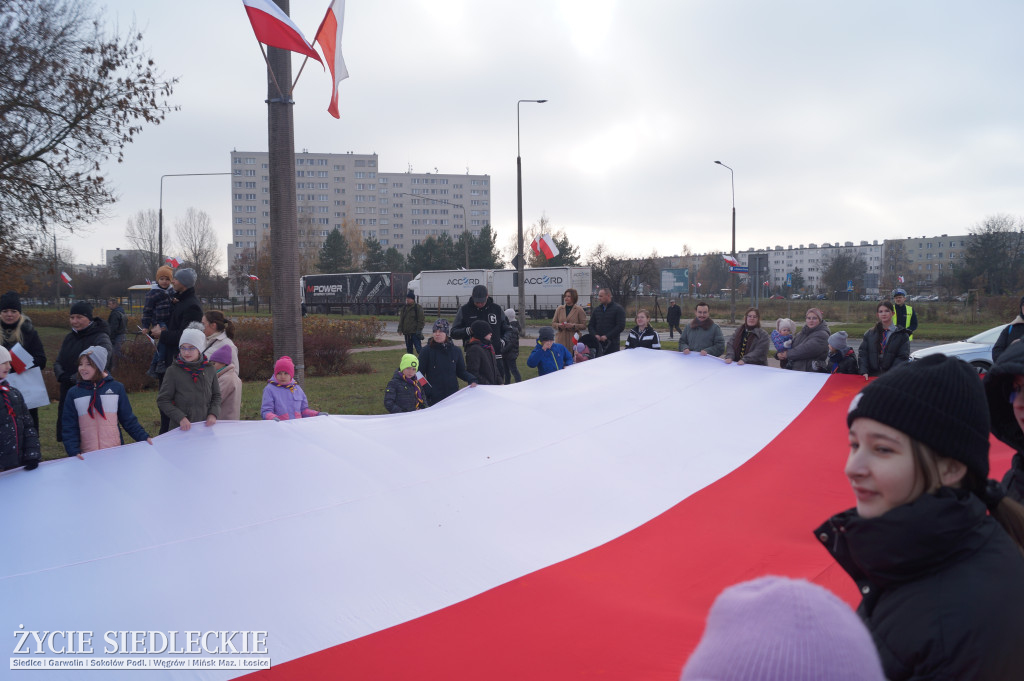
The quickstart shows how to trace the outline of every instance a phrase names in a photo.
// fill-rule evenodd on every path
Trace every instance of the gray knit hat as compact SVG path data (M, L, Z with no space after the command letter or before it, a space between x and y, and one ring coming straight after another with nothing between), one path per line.
M547 327L541 327L538 333L538 340L541 342L549 341L553 341L555 337L554 328L545 326Z
M91 346L80 353L79 357L88 356L95 367L101 372L105 371L107 364L108 356L108 352L103 346Z
M184 268L176 270L173 277L187 288L192 288L196 285L197 275L194 269L190 268Z
M935 353L887 372L867 385L851 402L847 417L848 427L857 418L870 418L889 426L924 444L937 454L962 462L972 474L977 487L973 490L980 496L987 481L989 470L989 442L990 418L984 390L974 368L961 360Z
M844 350L847 346L848 335L846 331L841 330L829 336L828 341L829 346L838 350Z
M883 681L884 675L878 653L868 630L851 608L827 589L806 581L774 576L767 576L729 587L720 594L709 612L703 637L686 664L680 681L821 681Z

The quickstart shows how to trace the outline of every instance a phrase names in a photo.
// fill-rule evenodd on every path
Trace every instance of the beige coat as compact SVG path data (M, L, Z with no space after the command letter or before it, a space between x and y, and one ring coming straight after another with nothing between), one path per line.
M226 365L217 375L221 396L220 419L229 420L239 420L242 395L242 382L233 365Z
M575 344L573 340L573 336L575 332L585 333L587 328L587 316L581 305L575 304L567 318L565 305L559 306L554 314L552 325L556 333L556 341L566 347L570 352L574 352L575 348ZM558 325L563 322L571 324L573 326L563 329Z

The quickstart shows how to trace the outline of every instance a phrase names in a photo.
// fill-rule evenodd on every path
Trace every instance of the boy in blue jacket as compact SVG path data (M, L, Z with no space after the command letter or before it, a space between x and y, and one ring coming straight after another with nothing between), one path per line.
M542 376L563 369L567 366L573 364L573 357L563 345L554 342L554 329L550 327L542 327L539 332L537 345L533 349L527 360L527 367L538 368L538 375Z

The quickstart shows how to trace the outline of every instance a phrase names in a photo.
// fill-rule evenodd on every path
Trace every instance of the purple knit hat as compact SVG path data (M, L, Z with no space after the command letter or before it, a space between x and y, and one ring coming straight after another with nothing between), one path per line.
M227 365L232 363L232 355L230 346L226 344L223 344L218 348L208 357L209 361Z
M703 637L684 668L681 681L883 681L884 675L876 648L867 629L851 608L828 590L806 581L773 576L767 576L729 587L718 596L709 613Z

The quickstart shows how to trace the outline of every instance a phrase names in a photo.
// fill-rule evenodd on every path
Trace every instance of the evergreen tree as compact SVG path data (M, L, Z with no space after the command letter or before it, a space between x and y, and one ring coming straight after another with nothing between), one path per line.
M371 272L388 271L385 255L385 251L379 241L376 238L370 237L364 240L364 251L362 267L364 271Z
M397 272L407 271L408 267L406 262L406 258L400 253L396 247L392 246L387 249L384 255L385 263L384 271Z
M503 262L499 251L496 245L496 235L489 224L481 229L479 236L471 237L469 252L470 269L499 269L503 267Z
M319 252L318 270L322 273L340 273L352 271L352 255L346 239L339 229L335 228L327 237Z

